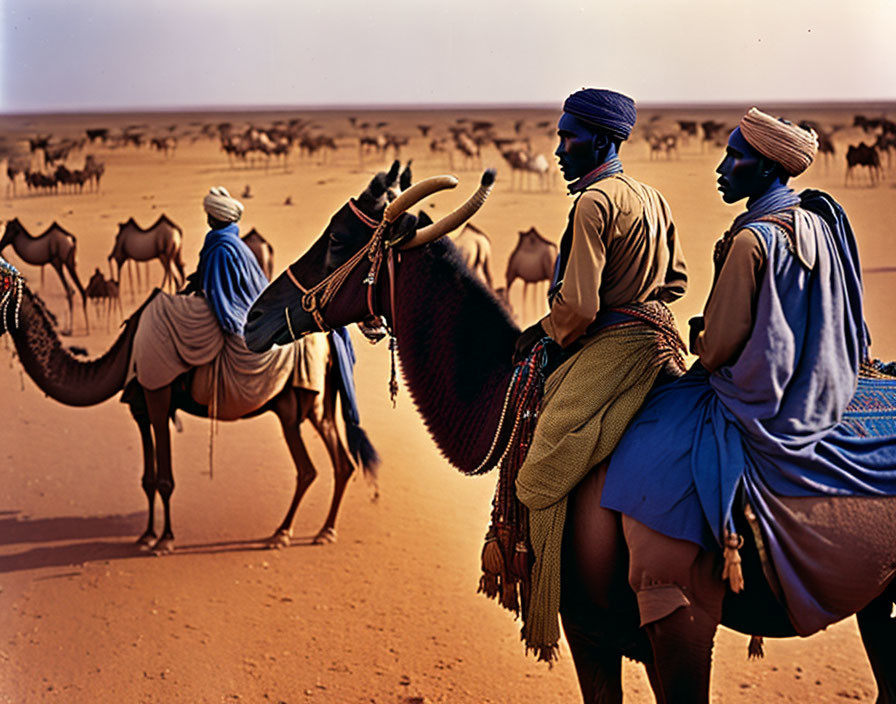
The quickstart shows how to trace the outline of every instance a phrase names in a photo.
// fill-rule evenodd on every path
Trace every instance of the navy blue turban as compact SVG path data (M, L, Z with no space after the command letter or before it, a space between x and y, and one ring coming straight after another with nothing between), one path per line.
M626 141L630 135L636 121L637 113L634 101L629 97L611 90L601 89L582 89L569 96L564 103L563 111L574 116L586 123L602 129L614 136Z

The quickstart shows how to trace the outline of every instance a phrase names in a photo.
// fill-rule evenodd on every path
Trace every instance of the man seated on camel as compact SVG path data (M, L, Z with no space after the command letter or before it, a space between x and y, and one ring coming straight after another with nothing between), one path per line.
M516 481L517 498L529 509L528 536L534 552L530 604L523 621L525 642L543 659L554 658L559 637L558 612L560 605L560 555L565 523L567 496L592 469L610 454L623 430L660 374L681 374L677 361L682 359L683 346L666 303L679 299L685 292L687 277L682 251L669 206L658 191L624 173L618 150L631 133L637 117L633 99L611 90L583 89L567 97L557 127L559 143L555 153L574 200L562 240L549 297L550 313L522 333L517 344L517 358L524 358L535 343L548 344L553 358L533 439ZM575 588L580 576L564 573L564 588ZM568 639L576 639L576 625L563 620ZM575 544L576 525L569 532ZM595 521L600 518L589 515L582 520Z
M862 437L841 421L856 395L861 364L868 359L869 338L863 318L861 273L856 242L844 210L827 194L817 190L793 191L787 182L807 169L818 150L815 133L752 108L732 133L717 171L719 188L726 204L746 200L746 208L714 247L715 276L702 319L692 321L691 350L700 359L685 375L653 391L626 431L611 459L601 505L623 513L623 530L630 554L629 578L657 661L681 670L664 676L669 701L692 701L684 684L701 674L708 683L713 634L721 618L726 576L735 592L743 587L737 550L742 543L734 522L751 523L749 534L764 543L763 559L796 634L808 635L860 609L881 592L889 573L861 580L870 555L891 549L887 533L862 535L863 548L850 550L849 525L833 530L819 518L824 507L817 499L872 502L896 493L896 435L891 427L883 436Z
M210 417L228 420L237 418L260 407L284 386L294 364L294 349L278 348L262 355L250 352L244 343L243 332L248 311L268 282L253 253L240 238L238 224L245 207L222 187L213 187L204 198L203 206L210 229L200 252L197 271L191 275L184 293L201 294L170 296L161 292L150 301L143 313L135 336L131 372L147 394L160 390L167 398L169 384L189 371L190 393L194 400L209 407ZM325 340L321 353L327 353Z

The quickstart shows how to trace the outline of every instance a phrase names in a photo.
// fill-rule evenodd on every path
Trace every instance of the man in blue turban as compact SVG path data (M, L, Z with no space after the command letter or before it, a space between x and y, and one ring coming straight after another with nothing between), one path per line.
M550 313L522 333L517 344L517 358L526 357L533 344L542 340L551 352L541 409L530 448L516 479L517 498L529 509L528 531L533 550L532 597L524 619L524 640L543 658L551 658L559 638L557 616L560 605L560 554L566 516L567 497L580 483L586 492L593 482L587 473L610 454L623 430L658 377L678 373L683 347L666 304L684 295L687 279L683 254L669 207L661 193L624 173L618 152L635 125L636 110L632 99L610 90L584 89L567 98L557 128L559 143L555 153L574 200L562 240L549 297ZM585 549L591 542L586 535L601 517L577 515L573 506L569 514L568 541ZM570 623L564 614L564 627L576 658L583 652L575 644L588 641L582 624ZM564 598L582 582L581 575L568 572L564 561L563 584Z

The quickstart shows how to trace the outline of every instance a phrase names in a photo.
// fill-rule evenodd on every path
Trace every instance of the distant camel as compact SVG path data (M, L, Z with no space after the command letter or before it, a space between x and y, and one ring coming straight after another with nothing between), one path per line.
M133 217L120 225L112 251L108 257L111 277L120 285L121 268L124 262L130 259L136 262L147 261L158 258L161 262L164 274L160 287L164 291L166 283L170 282L174 291L182 286L185 278L183 261L181 256L182 232L164 213L153 225L146 229L139 228ZM117 273L111 269L113 259L117 266ZM131 292L135 291L131 278Z
M518 278L522 279L524 283L522 310L522 316L526 316L529 285L545 281L549 283L552 279L557 252L557 246L542 236L535 228L531 227L528 231L519 232L518 243L509 257L506 274L506 286L507 298L509 302L512 283Z
M855 166L865 166L868 170L870 183L873 187L881 177L881 169L880 156L875 148L862 142L858 146L850 145L846 154L847 167L845 177L845 185L849 184L851 173Z
M7 175L10 183L7 186L7 196L10 196L10 188L13 198L16 194L16 178L20 173L24 174L30 167L30 156L22 154L14 154L8 158L7 167Z
M106 317L106 328L108 333L113 311L117 309L119 319L124 318L120 298L120 292L118 284L114 281L106 279L98 267L96 268L85 289L87 298L95 302L95 309L99 318ZM103 316L103 304L105 304L105 316Z
M258 261L268 281L272 280L273 268L274 265L273 260L274 253L272 245L253 227L247 234L242 237L243 242L250 248Z
M471 223L467 223L457 235L451 237L464 262L469 269L487 284L490 289L495 289L491 273L491 261L492 255L490 239L486 233Z
M43 287L43 266L49 264L55 269L61 281L66 294L69 315L67 333L72 333L73 323L73 291L64 274L63 267L67 270L81 295L85 320L85 329L89 334L89 322L87 318L87 308L85 291L76 272L76 239L74 235L63 228L55 222L42 234L36 237L29 234L16 217L7 223L3 236L0 240L0 255L7 245L11 245L18 256L26 263L40 267Z

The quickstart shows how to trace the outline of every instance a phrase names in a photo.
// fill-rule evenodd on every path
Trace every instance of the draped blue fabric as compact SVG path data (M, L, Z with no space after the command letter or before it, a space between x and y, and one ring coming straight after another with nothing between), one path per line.
M355 458L359 458L361 441L359 412L353 376L353 368L356 360L352 343L346 327L341 327L333 330L330 336L331 345L339 374L339 391L342 402L342 409L343 419L346 425L347 437L350 451Z
M792 611L817 612L804 622L819 627L831 621L799 583L793 551L782 549L788 537L779 535L767 508L776 496L867 496L896 495L896 428L884 426L882 433L860 436L851 424L842 422L847 408L862 404L856 396L859 365L867 354L868 335L862 316L860 268L853 234L840 206L824 193L809 190L799 197L784 187L758 201L734 222L732 233L746 226L759 237L768 255L756 303L755 324L750 338L735 362L710 374L697 363L685 376L653 391L627 430L612 457L601 504L631 516L661 533L694 542L709 550L717 550L730 523L732 507L739 485L757 514L771 557ZM791 207L795 224L795 242L782 227L758 218Z
M217 319L226 333L242 335L249 309L268 283L267 279L251 250L239 237L239 227L235 224L230 224L223 228L208 232L200 252L198 269L202 289Z

